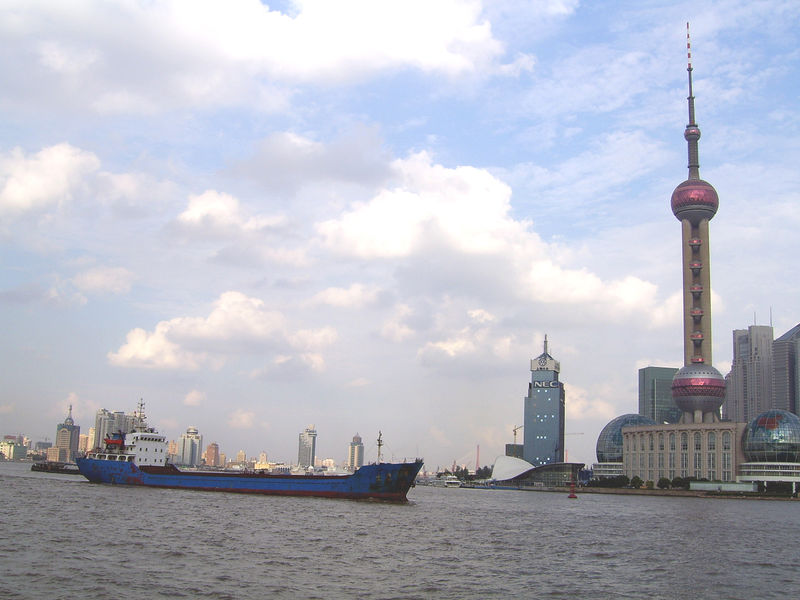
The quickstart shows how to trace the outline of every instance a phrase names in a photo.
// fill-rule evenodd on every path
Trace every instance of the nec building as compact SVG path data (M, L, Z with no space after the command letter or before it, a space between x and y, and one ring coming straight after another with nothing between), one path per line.
M561 365L549 355L545 336L544 353L531 360L531 379L527 396L524 400L524 436L523 459L536 467L564 461L564 441L565 395L563 384L558 380Z

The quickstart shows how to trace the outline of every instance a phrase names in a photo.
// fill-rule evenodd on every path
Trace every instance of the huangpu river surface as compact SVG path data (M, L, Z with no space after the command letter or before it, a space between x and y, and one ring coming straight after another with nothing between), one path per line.
M186 598L241 599L288 598L422 599L427 598L671 598L779 599L800 597L800 502L626 496L583 493L574 501L559 493L416 487L404 505L324 499L259 496L90 484L79 476L34 473L26 463L0 463L0 599Z

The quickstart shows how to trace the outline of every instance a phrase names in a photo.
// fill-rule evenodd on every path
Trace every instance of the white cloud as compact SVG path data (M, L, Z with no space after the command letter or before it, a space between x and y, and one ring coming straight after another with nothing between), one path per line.
M296 16L288 17L254 1L230 2L224 8L215 3L174 4L159 16L180 25L178 37L201 43L232 63L247 64L274 77L292 80L322 79L326 80L349 79L378 70L405 67L455 74L473 69L500 53L501 45L492 38L489 24L480 20L480 3L472 0L443 0L432 4L423 0L390 1L348 0L333 3L322 0L296 0ZM412 36L414 44L407 43Z
M536 63L536 60L534 56L527 54L518 54L511 63L499 66L499 71L501 74L515 77L519 77L523 73L533 71Z
M96 267L77 274L72 279L72 283L82 292L100 294L104 293L117 294L123 294L130 291L132 282L134 278L134 274L122 267Z
M67 202L82 188L84 177L100 168L100 160L93 154L65 143L45 148L35 154L28 156L18 147L0 158L0 216L13 217L32 212L40 212Z
M561 264L557 246L550 247L529 229L530 223L513 219L510 213L510 188L485 170L471 167L448 168L433 163L425 152L394 162L400 186L378 192L369 202L356 204L341 216L318 224L317 229L324 245L335 252L360 259L402 260L419 258L412 267L419 271L414 280L416 286L426 285L435 286L429 292L451 293L456 285L475 285L482 276L484 283L472 293L483 294L487 285L510 297L548 304L582 305L592 314L618 320L630 310L647 316L650 322L661 323L664 310L655 285L638 277L628 276L606 281L584 268L571 269ZM430 348L437 348L451 356L467 352L471 345L461 335L430 342ZM396 320L387 324L385 336L398 338L407 337L409 330L400 335ZM472 282L460 281L459 276Z
M12 414L15 410L15 404L4 404L0 405L0 414Z
M152 333L148 333L144 329L136 328L130 331L126 336L126 343L115 352L110 352L107 356L109 363L116 366L163 369L196 369L207 360L207 355L185 351L176 343L169 340L170 322L160 322Z
M428 430L429 436L438 444L442 446L448 447L452 445L452 441L448 437L446 433L439 428L433 425L431 425Z
M337 336L336 330L330 327L290 331L283 313L265 308L264 301L233 291L222 293L208 317L178 317L158 323L152 333L138 327L127 334L126 343L115 352L108 353L109 363L119 366L165 369L196 369L203 365L219 368L225 360L226 355L262 353L272 348L290 348L300 352L301 360L318 371L325 363L318 351L333 343Z
M20 93L17 101L49 102L58 97L61 105L88 106L101 113L149 114L177 106L253 106L261 110L283 110L292 92L288 89L297 83L338 84L361 81L380 73L413 70L451 77L487 72L504 50L502 44L493 38L490 24L481 18L481 3L476 0L440 0L434 3L423 0L344 0L334 3L323 0L298 0L292 3L292 14L279 12L256 0L233 0L224 4L206 0L193 2L163 1L143 3L112 3L94 7L92 18L70 4L57 7L23 3L16 7L14 23L3 31L18 69L6 73L15 79L3 89ZM35 72L34 82L51 90L51 94L36 94L37 88L24 79Z
M389 319L385 321L381 329L381 335L385 338L395 342L401 342L413 336L415 331L404 322L408 317L412 315L412 310L407 304L400 304L395 308L394 313Z
M199 229L206 233L212 232L225 233L250 232L278 226L285 223L285 217L279 216L268 217L264 216L247 217L242 214L238 200L231 195L213 190L208 190L201 194L190 196L188 206L178 217L178 222L185 227Z
M621 414L617 397L620 391L616 388L602 385L597 389L591 391L576 385L564 383L566 400L565 405L566 418L575 420L588 419L595 419L606 422Z
M60 73L73 75L85 70L98 60L100 54L95 50L71 46L55 41L46 41L39 44L39 52L40 62L45 66L55 71Z
M468 316L474 321L478 323L487 323L495 321L496 317L489 312L483 309L474 309L467 312Z
M329 186L333 183L351 183L361 186L371 187L385 181L391 174L390 161L381 132L377 127L356 124L350 125L340 137L324 142L290 131L275 132L260 140L251 158L239 162L231 169L235 176L243 176L256 181L265 189L285 193L295 193L299 190L316 184Z
M183 404L186 406L199 406L205 403L206 399L206 394L198 390L193 390L186 394L183 400Z
M392 163L402 184L395 188L383 190L369 202L356 205L341 217L318 224L317 229L325 245L338 252L365 258L389 258L407 256L424 245L428 236L443 237L441 241L465 253L497 252L524 233L525 225L508 219L511 191L508 186L484 170L471 167L459 167L452 169L433 164L429 155L422 152Z
M281 354L274 357L271 362L260 368L251 371L249 375L253 379L261 379L273 381L277 379L289 380L302 379L310 373L322 373L326 368L325 360L321 353L311 352L300 352L293 354Z
M294 347L302 349L320 349L331 345L336 341L338 334L334 328L330 327L325 327L318 329L307 329L299 330L294 333L287 336L287 338Z
M229 426L235 429L249 429L254 426L255 414L254 412L245 410L240 408L235 410L234 412L229 415L228 422Z
M312 303L320 303L343 308L362 308L375 302L379 296L380 290L376 287L358 283L353 283L349 288L331 287L324 290L316 294L312 299Z

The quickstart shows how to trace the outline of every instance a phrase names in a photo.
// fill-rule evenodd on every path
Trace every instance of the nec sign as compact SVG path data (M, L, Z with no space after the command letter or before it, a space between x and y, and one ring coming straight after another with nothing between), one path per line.
M534 388L558 388L560 384L558 381L533 381L532 383Z

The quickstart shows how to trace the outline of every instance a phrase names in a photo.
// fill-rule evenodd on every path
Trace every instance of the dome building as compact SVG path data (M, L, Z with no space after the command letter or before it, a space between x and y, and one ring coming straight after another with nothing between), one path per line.
M739 480L744 481L773 482L792 482L793 492L797 493L800 480L800 417L788 411L773 409L759 415L747 424L742 437L742 445L746 461L740 465Z
M656 425L655 421L645 416L637 414L626 414L615 418L604 427L597 440L596 449L597 462L592 466L593 478L604 478L615 477L623 475L623 440L622 427Z

